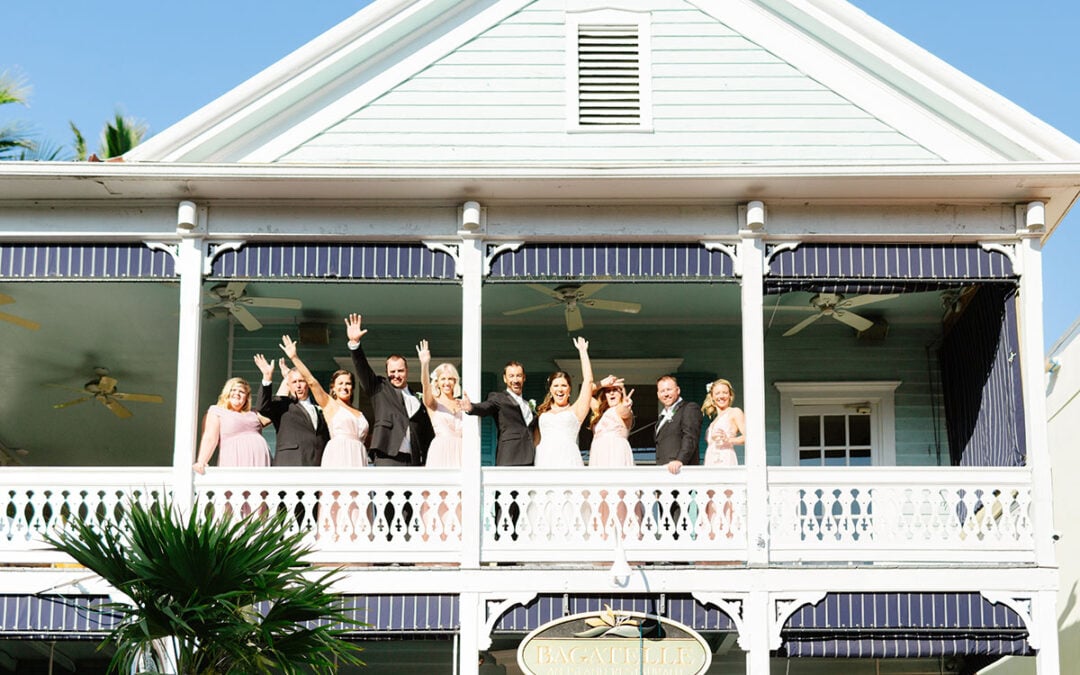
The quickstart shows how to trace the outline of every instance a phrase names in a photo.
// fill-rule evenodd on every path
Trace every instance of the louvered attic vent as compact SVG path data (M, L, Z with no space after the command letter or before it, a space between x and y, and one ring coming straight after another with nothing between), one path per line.
M641 124L641 57L638 25L578 25L578 123L583 126L635 126Z

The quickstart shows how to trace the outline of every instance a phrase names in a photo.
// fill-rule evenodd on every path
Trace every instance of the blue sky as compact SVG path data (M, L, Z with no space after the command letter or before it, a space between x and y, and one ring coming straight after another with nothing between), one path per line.
M367 0L324 0L307 4L292 0L190 0L184 3L123 0L38 0L8 3L4 10L6 26L0 46L0 69L22 74L32 86L29 109L14 111L48 139L70 145L69 119L81 127L93 152L98 146L98 133L117 108L148 123L151 134L163 130L362 8ZM854 0L854 4L911 40L1071 136L1080 140L1080 89L1077 85L1080 44L1074 29L1080 22L1080 2L1041 0ZM1045 342L1048 347L1080 317L1080 294L1070 290L1068 275L1080 243L1080 210L1077 206L1054 234L1044 252L1045 298Z

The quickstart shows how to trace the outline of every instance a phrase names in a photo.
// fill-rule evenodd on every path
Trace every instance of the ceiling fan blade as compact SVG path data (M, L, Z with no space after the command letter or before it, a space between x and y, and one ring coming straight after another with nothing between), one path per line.
M256 331L262 328L261 322L248 310L242 305L235 304L230 307L230 311L245 328L249 331Z
M237 298L243 295L247 286L247 282L238 282L234 281L226 284L223 289L224 293L233 297L233 298Z
M563 295L554 290L538 284L525 284L530 288L561 302L563 299Z
M58 404L54 404L53 408L57 409L61 409L84 402L92 399L92 396L85 396L80 398Z
M0 320L1 320L32 330L38 330L41 326L36 322L31 321L9 314L0 312Z
M609 285L605 283L591 283L589 284L583 284L578 288L577 295L579 299L587 298Z
M506 311L502 313L507 316L520 314L544 309L558 306L564 303L560 302L553 302Z
M867 319L854 313L838 309L831 314L836 320L854 328L859 331L863 331L869 329L874 325L873 321Z
M98 400L118 417L124 419L132 417L133 413L111 397L109 396L98 397Z
M248 306L287 309L302 309L302 302L297 299L285 298L251 297L248 296L237 300Z
M822 311L818 308L810 306L788 305L777 305L766 308L770 311L788 311L811 312L819 312Z
M164 399L158 395L120 392L115 392L110 395L116 399L140 402L155 403L163 403Z
M566 322L567 330L571 332L582 329L584 325L582 316L577 306L567 305L564 313Z
M880 295L870 294L865 294L840 301L836 306L840 309L847 309L877 302L889 300L900 296L897 294L884 294Z
M14 298L8 295L0 293L0 305L11 304L15 302Z
M641 305L637 303L597 299L587 299L579 301L579 304L584 305L592 309L615 311L633 314L639 313L641 309Z
M99 392L105 394L111 394L115 391L118 380L106 375L102 375L99 379L97 385Z
M820 312L806 318L784 333L783 336L786 337L794 335L802 330L823 316Z

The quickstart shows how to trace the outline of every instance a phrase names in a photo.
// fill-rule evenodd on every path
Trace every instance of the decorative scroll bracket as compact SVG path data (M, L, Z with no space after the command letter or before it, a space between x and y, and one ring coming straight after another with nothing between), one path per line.
M999 591L983 591L979 593L990 602L996 604L1002 604L1016 612L1028 628L1028 642L1033 649L1038 649L1040 645L1043 626L1038 626L1039 630L1032 630L1036 627L1032 619L1032 597L1019 592ZM1055 624L1050 629L1057 632L1058 628Z
M1012 264L1014 273L1022 277L1023 271L1022 258L1017 255L1016 244L1006 244L998 242L978 242L979 246L986 251L998 252L1006 256Z
M738 645L745 651L749 651L750 647L749 636L744 633L745 622L744 611L746 598L741 595L736 596L728 594L701 592L692 592L692 597L704 604L711 604L722 610L734 623L738 637Z
M459 278L463 276L460 267L460 244L453 242L440 241L422 240L421 242L428 250L435 251L440 251L449 255L454 262L455 276Z
M484 277L490 276L493 261L497 256L507 251L517 251L525 242L523 241L515 241L511 242L506 242L498 244L488 244L484 262Z
M230 250L237 251L248 242L241 240L236 241L228 241L214 242L207 245L206 252L204 259L203 272L205 276L210 276L212 272L213 261L222 253Z
M771 271L771 261L774 255L783 251L796 249L802 242L781 242L770 245L763 259L763 267L762 272L764 276L768 276Z
M742 277L742 261L740 257L740 248L738 244L730 244L721 242L701 240L701 244L709 251L718 250L724 253L731 259L733 266L733 274L738 277Z
M771 650L778 650L782 645L782 639L781 634L783 626L790 617L802 606L817 604L826 596L826 591L822 590L783 596L774 596L770 601L775 604L769 632L769 646Z
M537 592L522 592L513 594L501 594L497 596L484 599L485 616L484 621L484 629L478 640L479 649L488 649L491 645L491 635L496 621L511 607L518 605L523 605L536 597Z

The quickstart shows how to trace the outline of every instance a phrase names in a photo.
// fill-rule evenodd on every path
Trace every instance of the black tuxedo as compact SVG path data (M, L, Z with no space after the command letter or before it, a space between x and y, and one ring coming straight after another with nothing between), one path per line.
M255 410L271 420L276 430L276 449L273 461L273 466L320 466L324 448L330 436L326 422L321 410L316 408L317 424L313 425L311 418L301 403L290 397L276 397L272 395L271 385L263 384L260 388Z
M494 416L498 430L498 437L496 451L496 466L530 466L534 464L535 450L532 431L537 424L538 416L534 414L531 424L526 425L520 406L506 390L499 392L493 392L489 394L486 401L473 404L469 414L481 416Z
M685 465L699 465L699 440L703 419L702 413L697 403L681 400L675 403L672 419L661 426L659 420L655 429L656 451L656 465L665 465L674 460L679 460Z
M388 457L396 460L408 428L411 432L410 438L411 454L408 464L419 466L425 463L427 451L434 434L430 419L422 401L418 401L418 411L409 418L401 390L393 387L385 376L378 375L373 371L361 346L350 350L353 363L359 377L359 383L371 400L374 410L374 421L372 425L369 448L377 457Z

